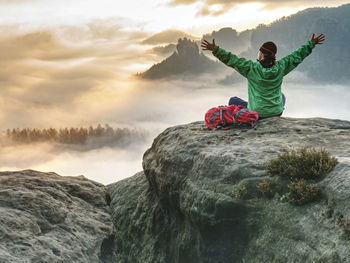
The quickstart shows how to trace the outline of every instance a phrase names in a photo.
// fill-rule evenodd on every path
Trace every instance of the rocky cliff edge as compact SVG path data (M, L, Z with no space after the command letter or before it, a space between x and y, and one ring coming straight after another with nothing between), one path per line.
M280 118L269 118L258 122L258 129L217 131L208 130L202 121L168 128L155 139L150 149L145 152L143 159L143 171L132 177L108 186L112 199L111 204L113 220L116 227L116 251L119 262L216 262L350 262L350 239L336 221L340 218L350 218L350 122L318 118L306 119ZM260 197L257 188L257 183L270 179L265 170L266 162L284 150L293 150L302 147L324 148L333 156L337 157L339 162L333 170L318 183L322 198L318 201L300 207L282 201L278 195L271 199ZM236 198L232 189L243 184L247 191L244 198Z

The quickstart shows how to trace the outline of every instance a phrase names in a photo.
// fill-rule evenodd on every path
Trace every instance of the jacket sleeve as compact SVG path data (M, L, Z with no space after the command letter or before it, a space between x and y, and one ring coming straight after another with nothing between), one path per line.
M238 72L246 78L248 74L253 63L251 60L248 60L244 58L240 58L230 52L228 52L216 45L215 44L212 54L216 57L222 62L228 66L232 67L233 68Z
M315 46L314 42L310 40L305 44L300 47L300 48L293 52L289 55L281 59L280 62L284 68L284 76L286 75L298 66L306 57L312 53L312 50Z

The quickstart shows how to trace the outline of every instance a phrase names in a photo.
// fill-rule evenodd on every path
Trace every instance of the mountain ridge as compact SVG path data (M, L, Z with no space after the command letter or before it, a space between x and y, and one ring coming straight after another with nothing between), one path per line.
M319 82L343 84L348 82L350 77L350 53L347 44L350 40L350 21L348 14L350 11L350 4L346 4L338 7L326 8L311 8L300 11L292 15L278 19L268 24L261 24L254 28L238 32L234 29L226 27L208 34L204 34L202 38L211 41L214 37L216 40L216 44L232 52L241 57L255 61L260 45L267 41L272 41L276 43L277 47L277 60L291 53L309 40L313 33L319 34L324 33L326 37L324 44L316 46L312 53L303 64L302 62L296 70L304 73L312 80ZM200 74L209 73L213 71L213 67L201 68L200 65L192 65L184 68L185 61L179 59L174 61L174 53L157 65L157 73L154 79L159 78L164 78L178 76L180 79L184 73L194 76ZM220 82L229 83L244 79L236 72L232 72L230 77L226 76L226 80ZM198 54L193 54L188 60L198 60ZM144 76L148 75L147 71L153 71L154 67L144 72ZM210 56L209 52L200 51L206 56ZM169 58L173 63L168 63ZM182 67L182 71L177 70ZM201 43L198 40L197 45ZM220 71L224 67L220 67Z

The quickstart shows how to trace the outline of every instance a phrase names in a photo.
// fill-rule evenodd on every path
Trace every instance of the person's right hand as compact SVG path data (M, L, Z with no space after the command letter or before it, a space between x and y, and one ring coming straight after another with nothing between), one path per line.
M315 45L320 44L324 44L322 43L325 39L325 38L324 34L320 34L319 36L315 38L315 34L313 34L311 39L314 43Z
M202 49L204 50L208 50L213 51L213 50L215 46L215 40L214 38L212 43L207 42L209 41L203 40L203 42L201 44Z

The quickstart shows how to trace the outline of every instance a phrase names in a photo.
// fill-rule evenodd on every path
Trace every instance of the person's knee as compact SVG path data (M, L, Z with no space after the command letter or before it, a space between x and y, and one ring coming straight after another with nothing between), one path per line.
M231 97L229 100L228 104L231 105L236 104L234 103L238 100L236 99L240 99L238 97L234 96L235 97Z
M238 97L234 96L235 97L231 97L229 100L228 106L229 105L240 105L246 107L247 107L247 102Z

